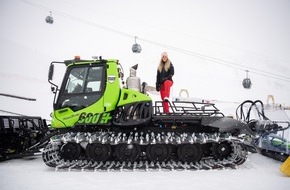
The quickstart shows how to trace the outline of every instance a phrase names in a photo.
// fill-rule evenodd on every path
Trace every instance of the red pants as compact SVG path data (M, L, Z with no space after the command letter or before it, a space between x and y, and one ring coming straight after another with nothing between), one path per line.
M162 83L164 84L161 84L160 88L160 92L161 98L163 102L163 107L164 113L169 113L169 105L167 101L164 101L165 98L168 98L169 100L170 93L170 89L173 84L174 83L170 80L167 80Z

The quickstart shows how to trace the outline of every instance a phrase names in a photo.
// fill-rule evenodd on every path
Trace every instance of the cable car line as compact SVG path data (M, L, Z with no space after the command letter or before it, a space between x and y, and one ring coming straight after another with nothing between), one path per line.
M157 46L162 47L178 52L191 56L206 60L222 65L240 70L250 70L252 74L253 73L261 76L274 78L278 80L282 80L288 82L290 82L290 77L288 77L281 75L272 73L251 67L247 66L245 66L218 58L206 55L191 51L172 46L158 42L143 38L142 37L138 37L139 40L149 44ZM49 9L49 8L27 0L20 0L23 2L40 9L47 11L52 11L53 13L61 16L78 22L90 26L104 30L123 36L130 38L135 38L135 35L132 35L115 29L100 25L90 21L74 16L55 10Z

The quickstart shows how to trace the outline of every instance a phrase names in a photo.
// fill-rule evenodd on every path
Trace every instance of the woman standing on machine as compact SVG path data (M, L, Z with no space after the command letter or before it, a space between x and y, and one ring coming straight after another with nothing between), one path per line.
M173 84L173 82L172 78L174 74L174 69L173 65L169 59L168 58L168 54L165 52L161 54L161 59L159 65L157 69L156 86L156 90L159 91L160 91L161 98L163 102L163 107L164 113L169 113L169 105L168 105L170 93L170 89Z

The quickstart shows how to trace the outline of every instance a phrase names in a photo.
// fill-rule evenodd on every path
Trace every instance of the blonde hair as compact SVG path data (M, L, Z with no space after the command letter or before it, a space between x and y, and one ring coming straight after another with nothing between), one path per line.
M163 62L161 57L161 59L158 67L158 70L161 74L163 66L164 65L164 68L166 72L169 70L171 61L167 58L167 60L164 64Z

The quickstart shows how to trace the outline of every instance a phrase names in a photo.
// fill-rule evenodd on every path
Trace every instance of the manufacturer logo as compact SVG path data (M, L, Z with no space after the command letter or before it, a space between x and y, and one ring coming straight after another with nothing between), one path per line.
M112 83L115 81L116 77L117 76L111 75L109 77L108 75L108 80L111 84Z

